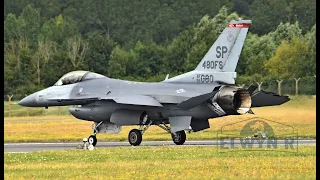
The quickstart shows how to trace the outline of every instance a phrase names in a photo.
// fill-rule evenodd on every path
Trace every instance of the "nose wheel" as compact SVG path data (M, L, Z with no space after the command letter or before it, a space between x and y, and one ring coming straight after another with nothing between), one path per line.
M89 145L90 144L94 146L96 145L97 141L96 135L90 135L88 138Z
M93 135L90 135L88 138L88 143L91 145L95 146L97 144L97 140L96 135L98 131L98 127L104 122L102 121L96 124L95 122L92 126L93 131Z

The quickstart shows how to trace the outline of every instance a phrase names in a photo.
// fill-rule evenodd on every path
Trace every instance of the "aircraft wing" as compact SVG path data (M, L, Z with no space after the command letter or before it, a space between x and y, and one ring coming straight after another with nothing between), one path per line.
M290 100L288 96L281 96L274 93L262 91L262 90L260 91L256 91L258 92L253 93L251 97L252 101L251 107L260 107L267 106L280 105Z
M96 97L90 97L70 98L49 98L48 100L52 101L63 102L71 102L88 103L96 101L105 100L112 100L116 102L117 103L122 104L139 105L148 106L163 107L162 104L152 97L144 95L124 95L122 96L116 96Z

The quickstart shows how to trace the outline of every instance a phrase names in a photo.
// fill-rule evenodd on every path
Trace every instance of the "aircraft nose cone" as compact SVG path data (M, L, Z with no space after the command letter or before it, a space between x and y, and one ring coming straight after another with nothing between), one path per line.
M18 102L19 105L28 107L32 107L36 106L36 99L37 93L33 93L35 94L32 94L24 98Z

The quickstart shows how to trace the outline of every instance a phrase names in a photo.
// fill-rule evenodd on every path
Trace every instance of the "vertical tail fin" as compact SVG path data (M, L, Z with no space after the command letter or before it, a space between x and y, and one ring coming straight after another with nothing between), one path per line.
M209 50L198 65L195 70L200 71L223 72L234 72L236 68L238 61L249 27L251 23L251 20L237 20L239 21L232 20L228 25L223 31Z
M163 82L174 83L191 83L204 84L221 83L234 84L235 82L236 74L235 70L244 44L245 39L247 35L248 29L251 23L251 20L237 20L239 21L232 20L228 25L223 31L209 50L198 65L195 70L177 76L169 79L164 80Z

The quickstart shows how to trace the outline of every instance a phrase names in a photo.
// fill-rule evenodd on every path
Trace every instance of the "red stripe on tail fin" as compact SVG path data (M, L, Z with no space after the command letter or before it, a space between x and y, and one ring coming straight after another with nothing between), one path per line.
M249 28L249 24L228 24L228 26L226 27L231 28Z

